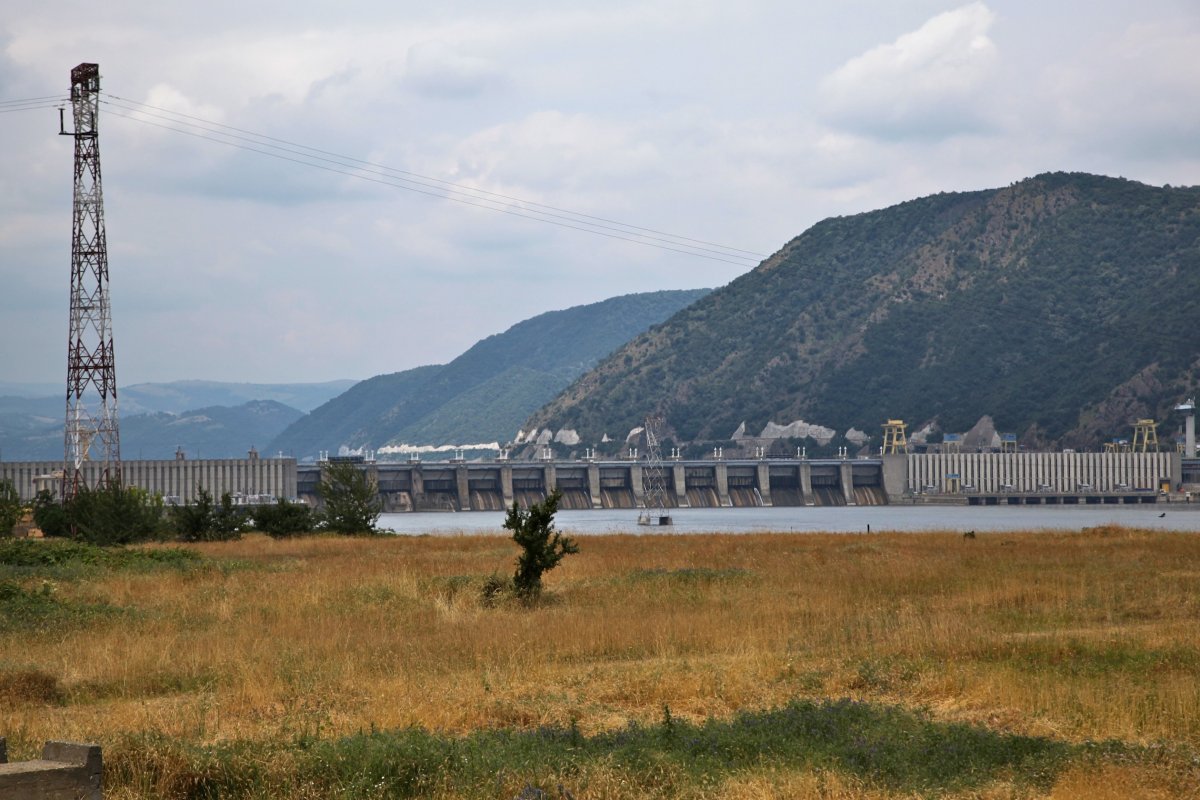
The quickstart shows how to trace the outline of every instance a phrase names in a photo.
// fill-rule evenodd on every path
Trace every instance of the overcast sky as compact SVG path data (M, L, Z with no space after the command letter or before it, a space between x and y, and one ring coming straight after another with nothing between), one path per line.
M385 167L556 208L767 255L822 218L870 210L934 192L996 187L1050 170L1084 171L1179 185L1200 184L1200 7L1194 0L995 0L965 3L934 0L539 2L268 2L55 2L8 0L0 24L0 102L67 94L70 68L85 60L100 63L105 100L99 129L119 384L189 378L274 383L363 377L451 359L479 339L539 313L632 292L725 285L757 260L716 260L645 246L397 188ZM45 108L0 114L0 381L61 383L65 378L72 182L72 140L58 136L58 111ZM318 169L159 127L202 121L264 135L380 166Z

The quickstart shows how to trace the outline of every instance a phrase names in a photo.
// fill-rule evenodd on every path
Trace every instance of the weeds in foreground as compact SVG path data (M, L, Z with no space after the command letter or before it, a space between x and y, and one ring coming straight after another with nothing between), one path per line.
M616 731L584 737L575 727L544 727L525 731L493 730L452 738L416 728L389 732L372 731L330 740L299 739L290 746L262 752L260 744L243 742L201 748L152 736L124 741L111 768L118 784L144 786L161 796L248 797L269 785L275 793L354 797L423 797L446 793L459 797L496 797L497 775L554 796L558 786L583 794L589 791L589 775L599 768L621 775L636 790L657 795L666 775L676 796L694 795L718 786L735 775L782 767L845 773L870 786L901 793L934 794L978 790L1000 781L1013 788L1047 788L1082 749L1049 739L998 733L982 727L934 722L927 715L889 706L843 700L819 702L795 702L777 710L741 713L730 719L692 723L672 718L668 708L660 725L648 727L633 724Z
M178 547L142 548L113 548L64 539L8 539L0 541L0 576L36 575L45 576L91 570L146 571L160 569L188 570L213 565L213 561L190 549Z
M45 581L38 588L26 589L13 581L0 581L0 633L19 631L44 632L48 630L82 626L102 617L110 617L121 613L122 609L105 603L88 603L60 599L53 584Z

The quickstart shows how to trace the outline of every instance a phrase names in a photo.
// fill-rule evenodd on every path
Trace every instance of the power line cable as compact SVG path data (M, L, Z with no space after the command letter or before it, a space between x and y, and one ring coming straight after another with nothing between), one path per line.
M352 171L288 156L283 154L217 138L192 130L174 127L114 110L107 111L114 116L141 123L290 162L400 189L548 224L654 248L745 267L748 263L702 252L666 245L587 227L537 216L514 209L495 205L488 205L483 197L477 201L393 182L398 179L365 175L360 171Z
M26 111L44 110L48 110L61 107L61 103L45 103L41 104L24 106L0 107L0 113L14 113Z
M110 106L168 121L174 124L200 128L218 136L251 142L257 145L352 168L369 167L367 171L445 192L458 193L495 203L491 198L517 204L525 212L564 219L580 224L619 232L626 235L646 238L743 260L756 262L767 256L756 252L665 232L657 229L634 225L603 217L575 212L566 209L403 170L240 128L105 93ZM232 130L238 135L225 133ZM154 114L142 109L151 109Z
M68 98L58 96L55 97L29 98L25 99L0 101L0 113L9 113L21 111L41 110L50 108L61 107L64 103L69 102Z
M48 101L65 102L69 101L69 97L62 95L54 95L52 96L46 96L30 98L4 100L0 100L0 106Z
M638 226L603 217L586 214L507 195L415 173L305 145L190 115L104 93L107 97L129 104L200 122L209 125L234 131L267 141L277 142L309 151L415 178L449 186L460 190L483 194L576 216L614 224L624 227L706 245L734 252L739 252L765 259L765 254L669 233L660 230Z

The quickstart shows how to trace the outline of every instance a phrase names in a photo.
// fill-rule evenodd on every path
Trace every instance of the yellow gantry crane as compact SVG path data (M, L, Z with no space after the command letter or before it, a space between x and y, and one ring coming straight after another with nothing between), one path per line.
M906 425L904 420L890 419L883 426L883 443L881 453L886 454L907 453Z
M1157 422L1152 419L1139 419L1134 426L1134 433L1131 448L1133 452L1148 452L1152 449L1157 453L1159 444L1156 430Z

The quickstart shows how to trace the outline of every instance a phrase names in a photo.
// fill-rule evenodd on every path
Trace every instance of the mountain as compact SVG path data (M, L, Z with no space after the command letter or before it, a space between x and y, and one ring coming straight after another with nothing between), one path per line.
M201 409L217 406L235 407L255 400L269 400L307 412L335 397L357 382L353 380L339 380L315 383L271 384L238 383L192 380L163 383L146 383L129 385L118 390L118 395L121 411L125 413L164 412L179 413L192 409Z
M1174 404L1195 393L1200 360L1193 334L1200 288L1200 188L1151 187L1130 180L1055 172L999 189L925 197L882 210L819 222L751 271L626 344L529 419L525 428L574 429L587 442L614 435L619 441L651 411L665 416L665 435L676 443L721 442L743 434L761 439L785 436L791 450L807 435L828 445L831 436L862 440L856 431L879 440L881 424L891 417L949 432L965 432L986 415L1030 446L1095 447L1114 436L1128 436L1136 418L1156 417L1167 435L1181 422L1170 414Z
M539 315L480 341L449 364L420 367L363 381L293 424L269 445L268 452L281 450L301 458L314 456L321 450L337 451L340 446L377 448L390 443L461 444L511 440L522 420L624 342L707 294L708 289L633 294Z
M236 406L213 406L175 414L159 412L126 416L120 422L122 458L155 459L173 458L177 449L182 448L189 458L221 458L244 457L251 447L261 447L304 414L299 410L272 400L255 400ZM262 451L265 456L274 451Z
M252 446L262 446L303 415L301 411L271 400L247 402L237 406L215 406L178 413L158 412L142 414L121 414L120 423L121 450L124 459L171 459L181 447L189 458L225 458L244 457ZM8 461L62 459L64 451L62 408L57 408L53 416L5 410L14 404L11 398L0 398L0 454Z

